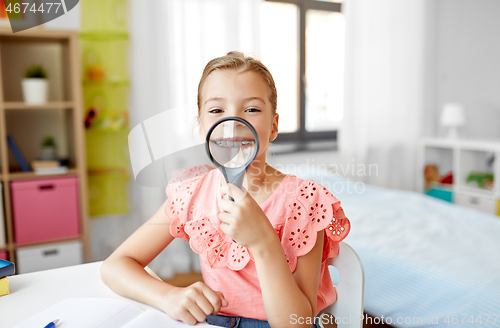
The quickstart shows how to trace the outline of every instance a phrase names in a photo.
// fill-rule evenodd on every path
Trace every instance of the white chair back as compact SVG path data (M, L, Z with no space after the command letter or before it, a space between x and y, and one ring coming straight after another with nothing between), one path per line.
M323 310L319 316L322 316L330 314L334 316L339 328L363 328L363 309L364 287L364 271L362 263L356 252L345 242L339 243L339 254L332 259L328 259L330 274L335 285L337 279L338 283L336 286L337 301ZM329 317L326 318L322 317L321 322L325 323L334 321ZM324 324L323 327L334 327L334 325ZM339 271L337 276L335 269Z
M163 281L153 270L148 267L150 266L147 266L144 268L146 272L147 272L153 277L161 281Z

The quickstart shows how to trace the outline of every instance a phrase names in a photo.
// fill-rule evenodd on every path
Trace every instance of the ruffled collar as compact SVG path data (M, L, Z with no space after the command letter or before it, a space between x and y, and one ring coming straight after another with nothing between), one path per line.
M173 236L182 238L189 242L191 247L196 253L204 254L211 268L224 267L237 271L246 267L253 257L249 249L239 245L220 230L218 215L220 211L216 203L217 196L207 202L208 199L197 199L209 195L220 195L220 183L222 175L217 169L166 188L170 201L165 208L166 213L171 221L170 231ZM315 244L318 231L325 230L327 236L322 260L335 256L338 250L338 244L349 232L350 225L340 206L340 202L324 187L311 180L302 180L301 184L296 193L290 193L286 190L287 201L282 214L283 221L272 223L280 238L287 261L291 271L295 270L298 257L308 253ZM287 175L269 197L261 204L261 208L265 211L277 196L282 193L288 180L292 176ZM203 185L203 193L197 193Z

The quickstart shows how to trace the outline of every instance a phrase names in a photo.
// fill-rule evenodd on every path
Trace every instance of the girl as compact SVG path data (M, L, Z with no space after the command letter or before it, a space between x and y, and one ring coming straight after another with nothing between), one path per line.
M198 91L198 120L201 132L205 135L213 123L224 117L233 116L244 118L256 129L261 145L255 160L248 166L242 189L226 183L220 171L206 166L180 170L166 188L168 199L156 213L121 245L102 265L101 274L103 281L117 293L155 307L165 312L173 318L192 325L201 322L227 327L315 327L314 318L324 308L336 300L336 295L325 260L338 254L338 243L349 233L350 225L337 199L318 183L283 174L266 163L266 153L269 143L277 137L279 116L276 112L277 96L273 78L268 70L261 62L237 52L230 52L225 56L214 59L207 64L200 81ZM144 269L176 236L188 240L192 249L199 254L204 282L198 282L184 288L176 287L151 277ZM227 199L230 194L235 202Z

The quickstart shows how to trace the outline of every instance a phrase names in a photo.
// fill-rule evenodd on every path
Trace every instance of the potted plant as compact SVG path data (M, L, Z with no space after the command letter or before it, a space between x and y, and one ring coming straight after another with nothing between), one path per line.
M56 147L55 142L53 136L46 136L43 140L42 142L40 156L42 160L52 160L56 158Z
M22 81L22 86L24 101L29 104L42 104L47 102L48 94L48 85L47 74L44 68L40 65L34 65L27 69L25 73L25 77Z

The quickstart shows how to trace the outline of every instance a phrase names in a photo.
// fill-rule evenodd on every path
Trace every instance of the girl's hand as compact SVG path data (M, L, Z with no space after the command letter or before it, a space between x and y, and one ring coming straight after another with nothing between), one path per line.
M218 204L221 211L218 216L221 222L220 229L227 235L240 245L248 248L251 250L258 248L265 249L268 239L263 237L270 236L276 236L276 232L269 221L267 217L261 208L248 192L242 190L233 184L223 184L220 189L222 196L228 195L234 197L234 202L226 199L220 199Z
M222 306L224 307L228 306L228 301L226 300L221 292L214 291L203 282L197 282L187 287L174 287L174 289L163 298L160 309L169 315L172 319L180 321L190 325L194 325L199 322L204 322L207 315L212 314L217 314Z

